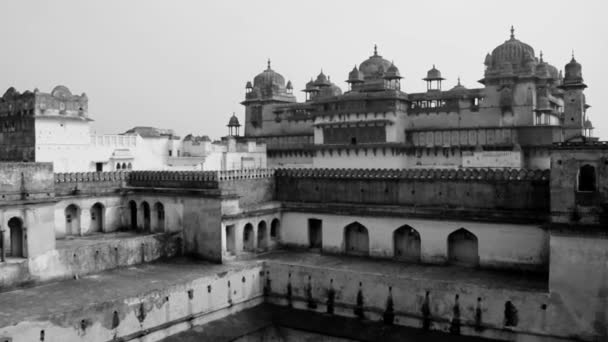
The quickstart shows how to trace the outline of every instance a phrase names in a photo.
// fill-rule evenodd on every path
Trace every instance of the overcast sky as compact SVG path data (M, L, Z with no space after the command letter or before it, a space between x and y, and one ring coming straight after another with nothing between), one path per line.
M0 56L0 92L13 85L20 91L37 88L48 93L57 84L65 85L75 93L86 92L89 98L89 114L94 120L92 129L100 133L119 133L137 125L175 129L178 134L205 134L217 138L227 133L226 123L233 111L243 120L245 83L266 68L266 59L271 58L273 68L293 83L296 90L303 89L305 83L322 69L336 83L344 89L348 72L372 54L374 44L378 44L379 53L396 64L404 78L402 88L406 93L426 90L422 79L433 63L446 77L444 88L453 87L459 75L466 87L482 87L477 81L483 77L484 55L509 38L509 27L514 24L516 38L533 46L537 55L542 49L546 61L561 69L570 59L572 49L583 68L590 117L596 128L596 135L608 140L608 104L600 99L607 91L608 22L606 1L453 1L335 1L267 1L71 0L3 1L0 22L3 46ZM297 96L301 101L304 94L298 91Z

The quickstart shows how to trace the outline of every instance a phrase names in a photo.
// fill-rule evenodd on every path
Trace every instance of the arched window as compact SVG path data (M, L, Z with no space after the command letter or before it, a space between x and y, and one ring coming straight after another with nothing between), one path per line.
M247 223L244 228L243 233L243 249L246 251L253 251L254 249L254 234L253 227L251 223Z
M91 207L90 213L91 217L90 232L102 232L103 230L103 214L104 208L102 204L98 202Z
M117 163L116 166L116 170L120 170L121 169L120 164L121 163Z
M257 237L258 247L259 249L264 250L268 247L267 230L267 225L265 221L261 221L258 225L258 233Z
M9 232L10 236L9 241L9 248L6 249L6 254L13 257L24 257L23 238L23 222L21 218L17 217L12 217L8 222Z
M121 169L126 169L126 165L127 164L123 163L122 162Z
M346 226L344 229L345 252L348 254L361 255L369 255L369 236L367 228L358 222L354 222Z
M421 247L420 236L418 232L413 228L407 225L404 225L394 231L393 235L394 253L394 257L401 260L420 261L420 253Z
M66 235L76 235L80 234L80 208L74 204L70 204L65 210L65 221Z
M130 222L130 227L132 230L136 230L137 228L137 205L135 201L131 201L129 202Z
M466 266L478 266L479 262L478 247L478 239L474 234L463 228L461 228L451 233L448 237L448 259L451 263Z
M587 164L579 168L578 181L578 191L596 191L596 180L595 167Z
M127 169L130 170L132 169L132 164L130 163L127 164Z
M270 236L272 240L280 240L280 221L276 218L272 220L271 225Z
M143 215L143 229L145 233L151 232L151 214L150 205L145 201L141 203L141 208Z
M159 202L156 202L154 206L154 218L153 231L156 232L164 232L165 226L165 213L163 204Z

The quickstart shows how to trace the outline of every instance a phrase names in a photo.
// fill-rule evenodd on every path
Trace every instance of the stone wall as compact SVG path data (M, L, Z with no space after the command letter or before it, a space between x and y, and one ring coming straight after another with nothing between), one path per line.
M87 194L114 193L118 192L125 184L129 178L129 172L123 171L112 171L110 172L57 173L55 175L55 190L57 196L63 196Z
M53 175L53 167L52 163L32 163L10 162L2 162L0 165L0 193L2 202L26 200L30 201L33 200L48 199L52 197L54 192Z
M295 170L281 169L276 172L277 200L288 202L339 203L351 203L375 205L395 205L422 208L429 207L471 209L482 209L515 212L529 212L532 219L538 220L549 212L549 171L514 169L493 170L489 169L412 169L394 170L362 169L311 169Z

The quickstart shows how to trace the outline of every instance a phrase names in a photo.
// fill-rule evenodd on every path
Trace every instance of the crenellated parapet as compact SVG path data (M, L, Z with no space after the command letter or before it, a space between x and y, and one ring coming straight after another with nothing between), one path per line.
M110 172L85 172L63 173L55 173L54 178L56 194L60 196L88 194L95 193L101 193L116 192L120 190L124 185L129 176L129 171L112 171Z
M548 182L550 175L550 170L506 169L472 168L448 169L427 169L421 168L419 169L279 169L275 172L277 177L310 178L364 179L400 179L424 181L427 180L459 180L482 181L543 181Z
M275 173L275 169L245 169L239 170L218 171L217 175L219 181L226 181L235 180L250 179L269 178L274 177Z
M128 186L139 187L166 188L180 188L203 189L218 189L218 174L214 171L132 171L129 176L128 182Z

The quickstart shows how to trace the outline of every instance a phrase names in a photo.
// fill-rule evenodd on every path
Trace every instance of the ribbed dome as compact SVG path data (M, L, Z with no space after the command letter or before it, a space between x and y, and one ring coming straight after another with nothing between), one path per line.
M271 69L270 61L269 59L268 65L266 70L256 76L253 83L254 87L263 88L267 88L265 87L272 86L285 87L285 80L283 76Z
M434 64L432 68L427 73L427 77L422 80L428 81L435 80L443 80L441 72L437 69L436 68Z
M486 66L493 68L499 68L504 69L506 64L510 64L513 71L516 71L523 67L528 63L535 63L535 58L534 49L529 45L514 38L514 29L511 27L511 38L497 47L492 52L490 58L486 58Z
M576 61L573 54L571 61L567 64L565 66L565 74L564 81L568 83L577 82L581 82L583 81L582 74L582 68L581 64Z
M230 127L239 127L241 126L238 119L234 113L232 113L234 114L230 117L229 122L227 126Z
M352 71L349 73L347 82L352 83L358 83L363 82L364 78L363 74L359 71L356 65L355 65Z
M398 69L394 64L393 61L387 70L384 76L385 79L396 79L401 78L400 73Z
M315 86L319 86L320 87L325 86L329 86L330 84L327 77L323 72L322 69L320 73L317 77L314 83Z
M377 47L375 45L374 50L374 55L371 56L366 60L361 63L359 67L359 71L364 75L364 79L379 79L383 77L385 72L389 69L392 63L378 55L377 51Z

